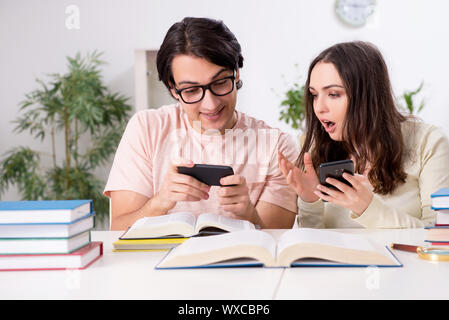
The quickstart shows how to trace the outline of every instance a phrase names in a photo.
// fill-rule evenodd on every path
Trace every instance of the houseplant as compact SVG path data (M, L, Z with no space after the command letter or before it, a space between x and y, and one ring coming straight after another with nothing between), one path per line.
M303 133L304 128L305 112L304 89L304 85L299 85L298 83L294 83L292 88L285 92L284 97L281 103L281 108L279 120L283 120L294 129L296 129Z
M423 101L422 99L418 106L416 103L416 95L418 95L421 91L425 82L422 81L418 88L412 91L410 91L406 90L402 95L397 98L397 103L399 107L399 109L412 115L415 114L415 115L422 111L424 107L425 103L424 99ZM405 101L405 107L402 103L402 99L404 103Z
M129 117L131 107L125 102L129 99L118 93L110 93L102 82L99 68L104 62L100 60L101 53L95 51L83 57L78 52L74 58L68 57L68 73L64 75L58 74L49 74L50 80L46 82L40 79L36 80L40 88L26 94L24 101L20 103L20 115L14 122L16 126L14 131L18 133L28 131L35 139L51 141L51 153L40 151L28 146L17 146L4 153L0 162L0 196L12 185L16 185L23 200L93 199L94 207L100 222L109 214L109 200L101 194L105 183L95 176L95 170L100 166L106 164L115 151ZM56 139L63 136L63 149L56 148ZM51 158L41 162L43 157Z

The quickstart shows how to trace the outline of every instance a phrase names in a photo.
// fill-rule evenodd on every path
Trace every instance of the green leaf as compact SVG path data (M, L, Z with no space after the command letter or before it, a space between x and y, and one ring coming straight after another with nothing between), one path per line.
M21 194L23 199L35 200L41 198L44 192L45 184L39 172L40 157L37 153L26 147L18 147L8 151L5 155L5 157L0 163L0 175L2 178L0 181L0 195L4 193L10 186L17 185Z
M283 121L289 125L294 129L298 129L303 127L303 123L305 118L304 92L304 85L300 87L296 82L291 89L284 93L285 98L281 102L281 108L279 120Z
M415 96L420 93L423 88L424 84L423 80L418 88L413 91L404 91L404 92L400 97L397 102L399 109L405 109L409 114L413 114L421 112L425 105L425 103L423 99L416 107L417 102L415 101L416 97ZM402 99L405 103L405 108L404 106L401 102Z

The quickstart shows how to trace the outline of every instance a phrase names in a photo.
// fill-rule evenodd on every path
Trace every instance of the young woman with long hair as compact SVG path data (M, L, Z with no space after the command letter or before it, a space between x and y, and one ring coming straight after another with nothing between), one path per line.
M306 119L306 129L304 142L296 164L289 161L279 152L279 165L290 186L298 193L298 224L303 227L334 228L362 227L371 228L398 228L421 227L433 224L435 220L435 212L430 209L431 199L430 194L443 187L449 187L449 142L443 132L435 126L427 124L410 115L403 115L397 109L386 64L379 50L372 44L365 42L350 42L337 44L325 50L314 59L310 66L305 87ZM319 183L317 173L319 164L351 158L354 162L355 176L344 172L344 178L352 185L348 185L329 177L326 182L338 189L333 190Z

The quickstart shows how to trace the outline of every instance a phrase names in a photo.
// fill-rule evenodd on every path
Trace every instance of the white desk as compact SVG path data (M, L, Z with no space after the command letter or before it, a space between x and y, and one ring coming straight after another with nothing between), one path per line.
M417 254L395 250L394 253L404 266L399 268L301 268L285 269L280 285L276 293L276 299L449 299L449 262L435 262L419 259ZM362 234L379 243L389 245L394 242L408 244L425 245L426 230L422 229L380 230L347 229L341 231Z
M449 299L449 262L438 263L421 260L413 253L394 251L398 258L405 266L401 268L294 268L288 269L274 268L191 269L179 270L155 270L154 267L167 252L112 252L112 244L122 232L94 231L92 235L92 241L103 241L104 250L103 257L85 270L0 272L0 299L224 299L248 299L252 300L275 299ZM388 245L392 242L412 244L422 244L426 233L424 229L408 230L358 230L340 229L336 231L364 234L378 242ZM275 235L279 235L282 230L268 230Z

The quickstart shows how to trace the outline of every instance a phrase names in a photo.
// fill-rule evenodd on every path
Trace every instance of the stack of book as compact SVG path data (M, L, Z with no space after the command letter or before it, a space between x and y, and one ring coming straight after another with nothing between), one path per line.
M432 243L432 245L440 245L449 246L449 188L442 188L431 195L432 204L431 209L436 211L436 219L435 226L427 228L427 237L426 241Z
M92 200L44 200L40 201L0 201L0 271L25 270L45 270L84 269L101 257L103 248L102 242L91 242L90 231L94 226L94 218L95 214L92 209Z

